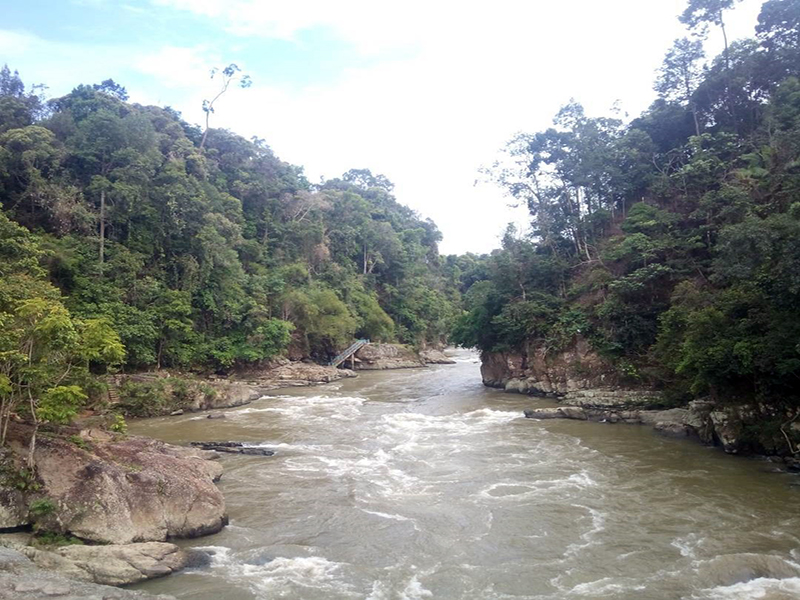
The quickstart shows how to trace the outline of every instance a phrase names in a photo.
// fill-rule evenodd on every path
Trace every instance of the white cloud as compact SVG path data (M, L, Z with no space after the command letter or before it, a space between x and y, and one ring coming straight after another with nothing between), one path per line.
M307 44L326 36L303 35L310 30L323 29L371 56L370 66L337 73L333 83L306 86L270 84L270 57L244 64L220 46L91 49L53 44L28 36L0 31L0 50L22 48L47 68L36 75L49 83L95 81L132 69L153 79L129 90L136 101L168 101L193 122L202 122L201 103L216 87L208 77L208 68L233 60L254 78L254 86L247 90L232 88L219 102L211 125L228 127L243 135L264 137L282 159L305 166L311 179L337 176L349 168L367 167L394 180L398 199L435 220L444 233L444 252L490 251L507 221L525 219L524 211L511 211L500 191L491 185L474 185L479 167L491 163L504 143L517 131L546 128L558 107L574 96L593 114L606 112L618 98L632 117L649 104L654 73L672 40L684 33L676 18L686 0L561 0L429 1L383 2L359 0L278 2L271 0L150 0L153 4L188 11L238 36L301 40ZM751 34L761 0L745 0L727 20L731 39ZM709 54L721 49L721 35L711 30Z
M211 66L216 66L221 62L217 54L211 51L206 46L197 46L192 48L169 46L164 46L156 51L147 53L137 58L133 65L135 69L142 73L156 78L162 85L172 88L190 88L200 86L209 79Z
M214 1L158 0L219 19L238 34L289 38L310 27L326 27L366 52L404 45L414 50L410 57L344 73L334 85L302 88L259 86L259 71L268 80L269 64L249 66L257 84L249 90L230 93L219 106L214 124L265 138L282 158L306 166L311 178L336 176L351 167L368 167L395 180L398 199L434 219L444 232L443 251L491 250L507 221L525 221L524 211L507 209L507 201L493 185L474 185L479 167L493 162L500 147L517 131L545 128L559 106L574 96L595 114L607 111L618 98L633 117L651 102L654 73L671 41L684 33L676 18L684 3L629 0L602 3L592 0L474 3L398 3L330 2L273 3L236 0L233 4ZM728 23L732 38L751 33L759 1L747 0ZM199 120L198 104L195 99L184 113ZM711 46L721 44L712 31Z
M36 43L37 39L28 33L6 30L0 30L0 55L5 59L15 59L25 54Z

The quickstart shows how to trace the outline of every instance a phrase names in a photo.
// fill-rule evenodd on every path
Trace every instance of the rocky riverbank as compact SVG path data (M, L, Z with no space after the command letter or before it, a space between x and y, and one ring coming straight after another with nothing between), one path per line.
M0 545L17 550L35 565L81 581L114 585L128 584L167 575L198 560L166 540L202 536L220 531L228 522L223 495L214 483L223 475L216 453L194 448L178 447L151 439L90 429L84 430L39 431L34 456L35 471L26 466L32 427L13 422L9 430L9 444L2 457L0 505L0 530L21 532L11 535L0 535ZM27 565L25 561L11 561L15 565ZM38 532L35 537L25 530Z
M358 376L353 370L318 364L308 361L291 361L287 359L277 359L258 367L236 372L227 378L214 376L206 377L164 371L116 376L109 380L109 402L113 408L126 416L151 417L236 407L249 403L277 389L320 385ZM419 368L431 364L451 364L455 363L442 350L428 349L418 352L408 345L374 343L361 348L355 355L355 370L373 370Z
M358 350L355 354L355 370L376 370L418 368L431 364L454 364L453 360L448 357L442 350L432 348L418 351L410 346L399 344L377 343L371 343Z
M88 582L77 578L38 567L35 563L21 552L12 548L0 547L0 598L38 600L68 599L105 600L175 600L172 596L159 595L155 596L143 592L127 590Z
M502 388L507 392L524 394L555 399L561 406L528 410L525 414L528 418L545 419L557 418L647 425L666 435L691 438L705 444L719 446L728 454L758 454L774 457L792 470L800 471L800 464L789 437L797 432L800 425L791 421L786 415L774 414L762 406L725 404L707 399L699 399L678 407L668 405L657 391L622 387L619 375L581 339L569 349L552 355L536 350L529 356L522 353L483 353L481 369L484 386Z
M353 371L314 363L282 359L270 363L260 368L237 372L229 378L213 377L203 378L195 375L162 371L157 372L115 376L110 382L109 402L114 409L127 416L140 417L153 417L242 406L260 398L271 391L284 388L319 385L357 376Z

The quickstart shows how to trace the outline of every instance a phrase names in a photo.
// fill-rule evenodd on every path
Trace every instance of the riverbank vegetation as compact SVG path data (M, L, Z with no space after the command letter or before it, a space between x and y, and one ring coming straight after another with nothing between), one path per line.
M507 160L496 165L491 174L515 201L528 206L532 223L531 235L521 235L509 227L500 250L467 266L463 288L467 311L456 324L455 341L487 351L517 351L541 347L554 354L583 338L631 384L662 387L677 404L707 394L723 402L743 403L757 401L792 416L800 406L800 83L800 8L799 0L769 0L763 4L754 38L735 41L711 61L704 58L703 39L708 27L721 27L733 1L692 0L681 20L689 26L686 39L677 40L666 55L654 85L659 97L643 114L627 123L615 118L589 116L575 100L563 107L547 131L520 134L507 145Z
M339 178L312 185L299 167L280 161L261 139L248 140L223 129L202 130L182 120L174 110L130 103L124 88L112 81L77 87L64 97L45 100L39 87L26 87L19 75L5 67L0 74L0 388L6 418L29 396L61 399L64 406L79 406L87 391L76 382L80 374L113 368L135 371L163 368L223 372L282 355L326 359L358 337L424 346L443 343L456 315L458 292L445 276L437 246L441 236L435 225L394 200L391 181L367 170L351 170Z

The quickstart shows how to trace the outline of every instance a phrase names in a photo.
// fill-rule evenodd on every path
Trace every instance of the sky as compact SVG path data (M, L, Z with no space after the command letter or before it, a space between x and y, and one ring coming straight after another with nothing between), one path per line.
M367 168L394 181L396 198L437 223L443 235L442 253L487 252L496 247L507 223L526 224L525 210L511 206L501 190L478 171L498 159L505 143L519 131L534 132L546 128L559 108L573 98L582 103L591 117L607 115L615 104L631 119L652 103L654 75L672 41L686 33L677 19L687 0L407 0L390 2L377 0L0 0L0 61L19 71L26 84L45 83L48 97L59 97L81 83L97 83L110 77L127 88L132 101L176 108L189 123L203 122L202 101L215 95L220 78L210 79L210 69L236 63L253 81L248 89L231 88L217 103L211 126L228 128L248 138L261 137L282 160L303 166L310 182L336 177L352 168ZM752 36L762 0L743 0L726 18L730 40ZM722 34L712 29L705 46L712 56L722 50Z

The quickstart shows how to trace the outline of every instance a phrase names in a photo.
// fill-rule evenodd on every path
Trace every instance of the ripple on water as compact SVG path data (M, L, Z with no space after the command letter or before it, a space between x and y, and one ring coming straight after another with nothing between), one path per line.
M229 411L227 420L213 424L233 439L259 440L256 444L279 451L269 459L223 455L226 471L221 483L234 524L217 535L210 568L143 585L146 589L187 598L212 598L210 590L229 586L232 598L420 600L429 598L559 600L577 598L722 600L758 598L777 600L800 597L800 571L794 570L800 557L800 520L795 510L797 495L787 493L776 478L765 479L744 460L721 459L712 451L673 440L663 441L641 428L569 422L537 422L523 417L522 409L540 400L485 390L481 385L471 355L449 368L371 374L314 390L300 389ZM156 420L137 431L182 442L207 432L206 422Z

